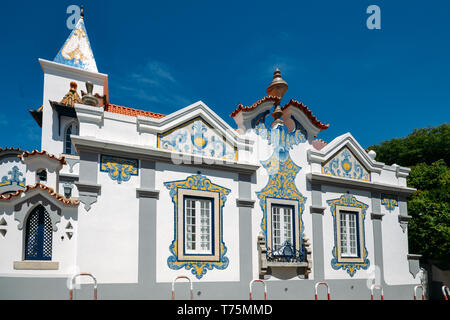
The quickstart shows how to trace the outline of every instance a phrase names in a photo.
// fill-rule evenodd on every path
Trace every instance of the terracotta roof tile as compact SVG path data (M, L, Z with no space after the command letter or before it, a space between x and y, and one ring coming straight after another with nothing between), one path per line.
M166 115L155 113L153 112L136 109L112 104L109 104L104 107L104 111L108 112L130 116L136 117L138 116L142 116L151 117L156 119L160 119L166 116Z
M0 146L0 153L5 152L9 152L11 151L16 152L23 153L24 151L18 148L12 148L6 147L8 148L1 148Z
M292 106L296 107L302 111L311 121L316 127L322 130L326 130L331 125L321 123L313 114L311 110L306 106L304 104L293 99L291 99L289 103L288 103L284 106L282 108L283 111L290 106Z
M267 96L252 104L254 105L244 107L242 104L237 105L239 106L233 111L233 113L229 116L234 117L239 113L242 111L246 112L254 110L256 108L263 103L267 101L272 101L274 104L279 102L281 100L279 97L271 96Z
M60 194L57 193L51 188L39 183L38 183L33 186L29 186L25 187L26 188L22 190L18 190L17 192L4 195L0 195L0 201L8 201L12 199L13 198L21 196L21 194L24 194L32 190L38 189L39 188L41 190L46 191L53 197L57 200L67 205L77 206L80 202L79 200L75 200L69 199Z
M20 158L23 162L24 158L31 157L37 155L44 155L51 159L53 159L59 161L62 165L67 164L67 163L64 157L61 157L59 158L53 155L50 155L48 152L44 151L38 152L40 151L35 150L32 152L25 151L20 155L17 156Z
M321 139L316 139L312 141L312 145L315 149L320 151L322 149L327 145L328 145L328 143Z

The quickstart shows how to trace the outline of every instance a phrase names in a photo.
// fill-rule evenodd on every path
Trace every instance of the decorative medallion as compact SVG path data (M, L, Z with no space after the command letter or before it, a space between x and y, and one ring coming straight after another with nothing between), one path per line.
M116 157L115 156L101 155L100 164L100 172L107 172L112 180L116 181L120 184L130 180L131 176L138 176L139 162L135 159L131 159Z
M369 181L371 180L370 174L364 167L356 158L348 148L344 148L336 154L334 157L322 166L322 173L325 174L340 177L354 179L356 180Z
M206 272L215 268L221 270L228 268L229 260L226 256L227 249L223 241L223 210L227 197L231 190L221 186L212 183L207 177L200 175L188 176L186 180L167 182L163 183L169 191L174 205L174 239L169 248L171 255L167 261L169 268L176 270L183 268L187 270L191 270L192 274L196 276L197 279L201 279ZM218 246L219 250L217 261L194 260L186 261L180 259L182 249L178 245L181 240L178 235L178 228L184 228L178 225L179 217L178 218L179 206L183 206L183 196L180 196L181 190L194 190L218 194L219 222L219 234L218 238L219 244Z
M392 195L382 194L381 197L381 204L385 206L386 209L390 212L394 211L397 206L398 208L398 199L396 196Z
M331 261L331 265L333 269L337 270L341 269L346 270L349 275L353 277L357 270L362 269L366 270L369 267L370 263L369 259L367 258L368 252L365 246L365 242L364 238L365 232L364 221L368 205L358 201L353 195L347 194L343 194L340 198L327 201L328 205L332 208L330 208L334 221L334 241L335 243L332 251L333 257ZM340 206L354 208L361 208L361 214L359 218L361 219L362 231L362 244L359 251L359 256L357 259L360 261L354 261L350 262L339 257L337 247L338 242L337 235L337 227L336 210L337 206Z
M237 160L237 149L229 143L225 141L224 137L220 135L218 131L215 130L200 117L198 117L169 131L158 135L158 147L167 150L222 159Z
M2 177L0 181L0 187L8 186L13 184L14 183L22 187L25 187L25 178L21 179L19 178L24 175L19 170L17 166L14 166L8 173L9 177L7 176Z

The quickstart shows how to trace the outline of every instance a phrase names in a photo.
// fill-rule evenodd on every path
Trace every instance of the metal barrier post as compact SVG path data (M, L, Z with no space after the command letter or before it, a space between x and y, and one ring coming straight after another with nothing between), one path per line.
M172 282L172 300L175 300L175 282L180 279L184 279L188 280L188 281L190 285L190 300L193 300L193 284L189 277L185 276L177 276Z
M252 280L249 285L249 299L252 300L253 300L252 288L253 284L253 283L258 282L262 283L264 286L264 299L267 300L267 288L266 284L263 280L257 279L256 280Z
M70 295L69 299L72 300L74 299L74 291L75 281L77 277L86 276L91 277L94 283L94 300L96 300L98 299L97 290L97 281L95 277L92 274L88 273L79 273L81 274L74 275L71 280L71 284L72 288L70 290Z
M318 286L321 285L325 285L327 288L327 296L328 300L331 300L330 293L329 285L325 282L318 282L317 284L316 282L315 289L315 300L318 300Z
M450 295L450 291L448 286L444 285L443 287L442 285L442 290L445 300L449 300L448 298Z
M420 288L422 289L422 300L425 300L424 289L422 285L418 285L414 287L414 300L417 300L417 289Z
M377 288L381 290L381 300L385 300L384 299L383 289L381 285L373 284L371 287L371 300L374 300L374 289Z

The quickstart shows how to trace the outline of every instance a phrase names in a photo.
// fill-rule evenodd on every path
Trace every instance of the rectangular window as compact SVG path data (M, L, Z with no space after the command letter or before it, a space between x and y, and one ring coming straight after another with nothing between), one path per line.
M212 255L212 200L204 198L193 198L185 197L185 237L184 241L185 245L185 254L197 254Z
M272 205L272 225L273 247L273 251L279 250L284 244L289 243L290 245L294 245L293 236L293 208L289 206L284 206Z
M340 210L339 213L340 219L339 223L340 233L340 239L341 257L358 257L358 239L357 212L351 211Z

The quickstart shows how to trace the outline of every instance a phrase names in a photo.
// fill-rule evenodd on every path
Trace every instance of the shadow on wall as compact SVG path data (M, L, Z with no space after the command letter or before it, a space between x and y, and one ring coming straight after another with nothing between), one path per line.
M429 291L429 300L445 300L442 292L442 286L446 285L450 287L450 262L432 261L427 261L422 267L427 271L428 275L429 283L428 287Z

